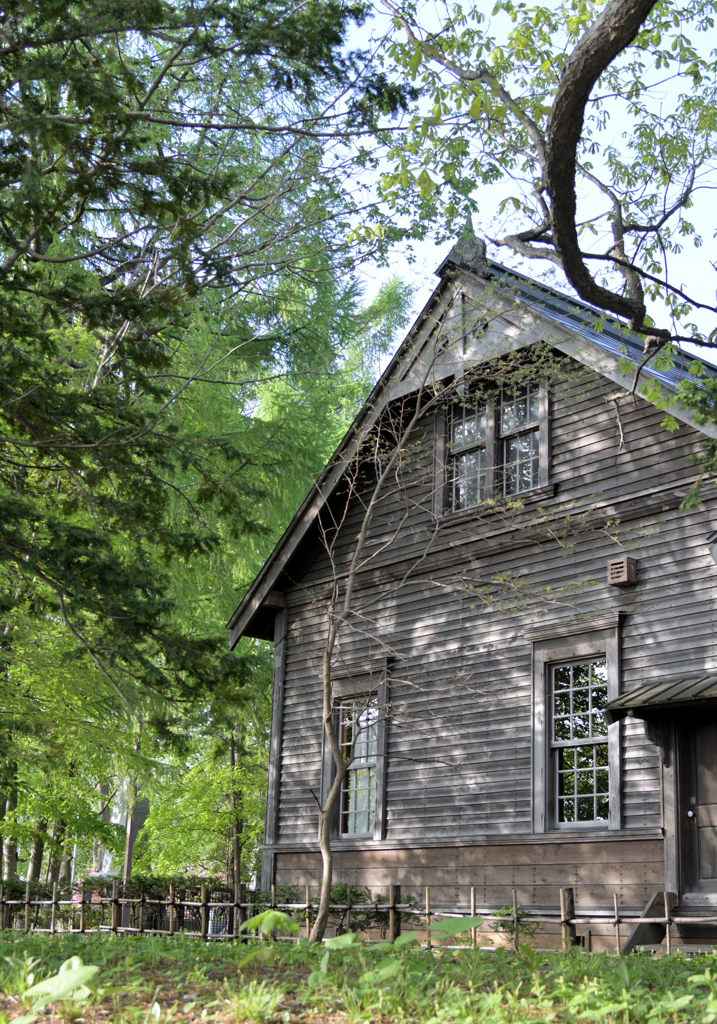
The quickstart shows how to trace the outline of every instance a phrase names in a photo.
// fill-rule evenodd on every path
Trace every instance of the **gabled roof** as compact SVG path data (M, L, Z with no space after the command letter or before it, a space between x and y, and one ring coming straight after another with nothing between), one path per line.
M391 399L414 391L417 379L411 373L420 362L422 349L444 310L462 290L473 290L478 296L488 289L504 303L489 347L478 342L462 360L448 354L435 372L445 377L456 368L450 360L460 361L459 371L486 360L507 351L543 340L629 391L633 386L634 368L643 361L643 342L619 322L592 307L484 257L484 249L477 239L457 243L436 271L441 280L348 431L228 623L232 649L243 634L271 640L274 614L277 604L276 584L327 500L339 482L358 438L366 433ZM684 364L657 370L648 366L642 371L644 378L652 378L671 394L684 380L696 380ZM717 425L697 426L690 411L677 404L669 410L673 416L717 438ZM699 359L705 376L717 377L717 369ZM625 359L633 368L626 372Z
M498 263L490 261L489 271L493 277L510 285L515 292L536 305L544 315L555 323L579 332L581 336L593 342L606 352L629 359L637 367L643 360L643 340L622 324L583 302L552 289ZM688 363L697 362L703 367L705 376L717 377L717 368L694 355L673 367L663 369L647 368L643 371L646 377L652 377L673 390L682 382L699 380L688 371Z

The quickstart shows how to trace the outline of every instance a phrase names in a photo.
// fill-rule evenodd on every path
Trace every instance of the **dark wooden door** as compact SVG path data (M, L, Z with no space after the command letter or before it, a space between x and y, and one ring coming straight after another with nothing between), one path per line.
M717 892L717 721L708 722L685 729L683 752L686 771L686 798L683 807L683 824L685 831L687 860L685 881L687 890L697 892Z

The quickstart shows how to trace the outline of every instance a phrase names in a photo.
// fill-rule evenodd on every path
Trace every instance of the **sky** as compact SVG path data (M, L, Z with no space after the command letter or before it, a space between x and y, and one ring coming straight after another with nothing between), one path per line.
M694 205L689 215L703 232L704 244L698 249L688 239L682 253L671 260L670 279L687 288L688 292L707 302L715 302L717 274L711 264L717 261L713 191L709 188L696 193ZM438 243L435 231L422 242L394 250L389 267L365 266L362 271L367 298L371 298L383 281L395 273L415 286L414 311L416 315L425 304L436 284L435 270L450 249L450 242ZM515 187L508 179L489 186L481 185L474 196L479 206L479 213L472 218L476 233L487 239L500 236L504 231L497 214L501 201L515 192ZM539 276L552 266L542 260L530 264L504 247L498 247L488 242L488 257L527 274ZM356 31L351 41L352 45L364 45L391 30L389 19L380 12L362 29ZM611 142L624 145L623 138L632 128L618 107L609 105ZM707 312L696 311L692 319L706 335L717 325L717 318ZM421 16L430 28L436 25L437 7L432 1L418 3ZM686 343L685 349L717 365L717 353ZM668 81L659 89L657 100L669 106L676 83ZM657 323L667 324L664 307L648 302L648 311ZM559 270L550 283L560 291L570 294L572 290ZM694 38L703 50L712 44L708 35ZM717 188L717 172L710 181L711 188Z

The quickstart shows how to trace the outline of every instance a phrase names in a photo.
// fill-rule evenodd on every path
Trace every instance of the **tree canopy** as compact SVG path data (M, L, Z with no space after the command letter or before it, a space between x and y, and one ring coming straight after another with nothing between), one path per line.
M351 416L409 303L409 291L396 281L366 310L353 273L358 259L377 250L377 239L348 241L349 227L362 216L362 193L346 176L346 165L377 132L380 117L405 105L407 90L390 84L367 53L347 50L347 30L367 15L363 4L225 2L200 4L82 0L74 4L10 3L0 15L0 552L0 664L4 685L0 786L7 854L34 838L61 853L69 837L110 842L114 833L98 810L108 802L96 787L115 779L151 790L150 779L165 777L171 760L190 762L205 738L199 719L211 706L214 723L256 718L256 743L261 743L266 652L255 645L229 655L223 627L240 594Z
M402 212L420 205L422 222L444 218L451 229L481 203L480 186L504 179L510 186L503 202L504 232L490 241L528 260L532 273L545 261L560 269L579 297L607 312L625 318L632 329L645 336L646 357L660 347L687 340L714 344L715 334L694 324L695 311L717 312L709 283L682 283L677 258L685 245L700 246L713 227L693 219L690 212L699 190L715 188L715 148L717 121L715 62L707 34L714 26L713 4L646 0L611 0L607 4L569 0L550 5L498 0L489 16L482 4L447 2L423 20L420 6L384 0L398 30L390 55L404 78L420 85L426 105L414 113L408 131L396 141L391 156L393 165L383 176L384 195ZM646 306L650 299L664 302L660 323L653 323Z

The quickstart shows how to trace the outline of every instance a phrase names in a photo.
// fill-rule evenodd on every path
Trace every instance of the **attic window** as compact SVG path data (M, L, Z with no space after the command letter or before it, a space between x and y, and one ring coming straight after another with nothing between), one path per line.
M501 395L480 399L469 391L455 400L450 411L448 438L448 510L454 512L474 507L499 496L518 497L549 483L548 391L546 383L533 382L513 390L505 389Z
M539 387L533 383L512 393L504 394L501 404L500 423L503 475L503 491L505 495L516 495L538 486L540 462L540 404Z
M473 507L486 499L487 437L488 416L485 403L479 402L474 398L469 397L454 404L451 415L451 506L453 511Z

